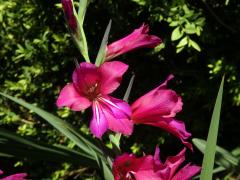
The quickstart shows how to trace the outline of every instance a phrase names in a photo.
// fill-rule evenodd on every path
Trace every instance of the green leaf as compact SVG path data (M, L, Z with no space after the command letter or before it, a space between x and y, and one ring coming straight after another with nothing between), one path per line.
M114 180L113 174L112 173L110 169L111 169L112 161L109 157L105 157L107 158L105 159L108 163L111 166L107 166L107 164L103 161L104 160L98 157L100 156L96 156L98 155L93 151L92 150L93 155L94 155L99 167L101 170L105 180Z
M215 159L216 164L217 164L221 166L226 168L224 169L229 169L233 167L231 166L237 166L239 162L239 160L233 155L228 151L225 149L221 147L217 146L216 149L216 161ZM192 140L194 145L204 154L206 146L206 141L202 139L195 138Z
M77 21L78 27L77 26L77 31L75 32L70 31L73 39L77 47L84 58L86 62L90 62L88 51L88 48L87 41L83 27L84 16L86 11L87 5L85 1L88 1L86 0L82 0L84 1L79 3L80 7L79 6L80 14L78 17L79 12L78 14L75 8L73 0L71 0L73 5L73 9L74 15ZM79 20L79 16L81 16L80 18Z
M184 48L185 47L179 47L181 48L177 48L176 53L180 53Z
M226 7L228 5L230 0L226 0L225 3Z
M186 23L185 25L184 32L186 32L188 34L195 34L196 32L196 26L192 23Z
M0 92L0 96L1 95L17 103L34 112L37 114L53 126L57 129L67 137L71 140L78 146L82 153L86 153L88 155L92 156L90 150L93 150L97 152L102 155L102 151L99 148L84 137L78 132L68 123L50 113L43 110L35 106L24 101L19 99Z
M45 120L52 125L67 137L71 140L78 146L81 151L81 153L84 153L89 156L96 159L94 160L96 161L100 160L103 165L99 168L105 167L103 168L107 168L107 161L104 154L103 153L98 147L90 141L94 141L88 139L78 132L68 123L50 113L43 110L35 106L17 98L8 95L0 92L0 96L1 95L15 102L32 111L39 115L41 117ZM111 172L109 167L108 171Z
M177 21L171 21L171 24L170 22L169 26L174 27L179 25L179 22Z
M88 53L88 47L86 38L84 30L82 25L79 25L78 28L78 33L76 34L72 34L73 39L77 47L81 53L84 58L86 62L90 62L90 61Z
M215 156L216 150L217 139L219 122L220 120L220 116L222 100L223 91L224 81L224 75L222 79L222 80L217 97L214 108L211 120L208 136L207 141L206 148L203 161L201 174L200 176L200 180L211 180L212 178L214 163Z
M134 73L131 78L126 91L124 95L123 100L125 100L127 103L131 92L131 91L135 76Z
M189 42L190 46L191 46L195 49L200 52L201 50L201 49L198 44L194 41L190 39L189 38Z
M176 27L173 31L171 36L171 40L174 41L180 39L183 35L184 34L180 31L180 27Z
M177 48L180 48L188 44L188 37L186 36L182 39L181 40L177 45Z
M102 167L103 170L104 178L106 180L114 180L113 174L112 173L109 167L105 165L107 164L103 163L102 162L103 167L102 165L103 169Z
M16 157L17 158L26 158L40 160L44 157L44 160L47 160L59 162L69 162L76 163L80 165L88 166L97 168L97 164L92 156L87 155L86 153L82 153L68 148L64 146L54 146L28 139L22 137L9 131L5 130L1 128L0 131L0 156Z
M81 24L82 26L84 21L84 20L88 4L89 4L88 0L80 0L79 2L78 17L79 21Z
M99 49L95 63L96 66L99 66L104 62L106 54L106 50L108 41L109 34L111 27L111 25L112 21L110 20L108 25L105 31L104 36L102 40L101 45Z
M121 154L120 143L121 137L121 133L117 133L114 135L110 134L109 137L110 141L112 145L112 149L115 154L116 155L120 155Z

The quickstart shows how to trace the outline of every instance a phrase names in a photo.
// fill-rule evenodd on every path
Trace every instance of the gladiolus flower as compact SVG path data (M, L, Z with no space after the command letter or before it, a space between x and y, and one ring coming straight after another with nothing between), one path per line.
M77 20L75 16L73 11L73 7L72 0L62 0L61 3L62 1L62 5L66 19L70 29L73 31L76 31L77 27Z
M131 113L131 109L129 105L122 100L114 98L108 95L114 91L119 86L123 75L129 67L125 64L118 61L113 61L111 62L107 62L98 67L93 64L83 62L77 67L73 73L72 78L73 82L65 86L61 91L59 96L57 100L57 106L60 107L65 106L69 107L72 111L80 111L92 106L93 115L92 119L90 123L90 130L96 137L101 138L101 137L107 129L127 135L131 135L133 128L133 124L130 120Z
M192 145L185 140L192 135L186 131L184 122L179 121L174 118L177 113L182 110L182 106L183 104L180 96L178 96L174 90L167 89L167 85L168 81L172 79L174 75L170 75L166 80L166 81L159 86L138 99L131 105L132 113L132 119L135 124L144 124L159 127L165 130L179 138L185 145L192 149Z
M185 161L185 153L186 149L184 148L178 155L169 157L166 160L163 164L159 158L160 149L156 147L155 156L148 155L138 158L133 154L124 154L116 158L113 163L113 174L115 180L149 180L188 180L199 172L201 169L199 166L188 164L183 167L184 168L179 168L181 164Z
M143 24L140 28L134 30L132 33L125 37L107 46L107 51L106 60L109 60L114 58L129 51L134 50L140 48L153 48L158 45L162 42L160 38L156 36L152 35L148 35L149 29L148 25Z
M17 174L11 175L4 178L0 178L0 180L26 180L26 178L27 174L25 173L19 173ZM0 170L0 175L4 174L2 173L4 172Z

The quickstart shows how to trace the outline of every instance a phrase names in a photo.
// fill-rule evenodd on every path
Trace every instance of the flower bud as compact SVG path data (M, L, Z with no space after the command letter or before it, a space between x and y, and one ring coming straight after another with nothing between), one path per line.
M62 1L62 5L66 19L69 27L71 31L76 31L77 27L77 20L74 14L73 9L73 5L71 0L62 0L61 3Z

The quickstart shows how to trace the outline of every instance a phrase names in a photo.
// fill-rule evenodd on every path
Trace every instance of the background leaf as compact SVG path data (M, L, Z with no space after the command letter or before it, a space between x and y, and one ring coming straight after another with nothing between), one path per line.
M173 31L171 36L171 40L174 41L180 39L183 35L184 34L180 31L180 27L176 27Z

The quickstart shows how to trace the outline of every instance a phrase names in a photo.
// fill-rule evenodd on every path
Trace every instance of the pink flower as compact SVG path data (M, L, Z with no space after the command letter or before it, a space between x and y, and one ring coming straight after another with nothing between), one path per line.
M145 179L152 180L188 180L199 172L201 169L199 166L188 164L183 167L184 168L179 168L181 164L185 161L185 153L186 149L184 148L178 155L169 157L166 160L163 164L159 158L159 152L160 152L159 148L156 148L155 155L148 155L138 158L132 154L124 154L116 158L113 163L113 174L115 180L141 180Z
M143 24L140 28L134 30L132 33L125 37L107 46L107 51L106 60L109 60L114 58L129 51L140 48L153 48L162 42L160 38L156 36L152 35L148 35L149 29L148 25Z
M77 20L75 16L73 11L73 7L72 0L62 0L61 3L62 1L62 5L66 19L69 26L72 31L76 31L77 25Z
M61 91L59 96L57 100L57 106L60 107L65 106L69 107L72 111L80 111L92 106L93 115L92 119L90 123L90 130L96 137L101 138L101 137L107 129L127 135L131 135L133 128L133 124L130 120L131 113L131 109L129 105L122 100L111 97L109 94L116 90L120 83L123 75L126 71L128 67L127 65L121 62L117 61L113 61L111 62L107 62L98 67L93 64L83 62L77 67L73 73L72 78L73 82L66 85Z
M182 106L183 104L180 96L178 96L174 90L167 89L167 85L168 81L172 79L174 75L170 75L166 80L166 81L159 86L138 99L131 105L132 113L132 119L135 124L144 124L159 127L165 130L179 138L185 145L192 149L192 145L184 140L192 135L186 131L184 122L179 121L174 118L177 113L182 110Z
M25 173L20 173L12 175L11 175L1 179L0 177L0 180L26 180L26 178L27 174ZM0 175L4 174L2 173L4 172L0 170Z

